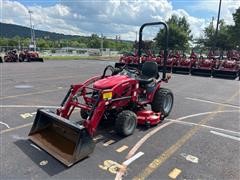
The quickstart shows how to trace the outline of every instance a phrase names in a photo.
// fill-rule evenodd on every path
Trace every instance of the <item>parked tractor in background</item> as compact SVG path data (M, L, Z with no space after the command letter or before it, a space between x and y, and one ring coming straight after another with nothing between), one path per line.
M126 64L138 64L138 57L136 53L124 53L120 58L119 63Z
M18 62L19 61L17 51L15 50L11 50L7 52L6 53L4 57L4 62Z
M22 62L26 61L27 62L43 62L43 58L40 58L38 52L34 51L26 50L22 51L19 53L19 61Z
M211 77L212 75L213 68L216 66L217 61L217 57L215 56L213 51L209 51L207 58L205 58L202 56L200 56L200 58L196 60L196 61L193 65L191 69L191 74L194 75L199 75Z
M173 106L173 93L168 89L162 87L163 84L168 82L169 78L166 75L167 47L168 41L168 29L167 24L160 22L155 23L147 23L142 25L139 32L139 45L138 56L141 57L142 32L144 27L155 25L164 25L165 29L165 36L166 46L164 52L164 64L162 77L159 76L158 67L156 62L148 61L142 64L141 69L129 67L127 64L122 67L115 68L111 66L107 66L104 70L102 75L91 78L83 83L72 85L56 113L50 111L46 109L38 109L33 125L29 134L29 139L67 166L71 166L80 160L85 158L94 151L95 145L93 140L100 122L107 118L115 123L115 132L122 136L128 136L134 133L135 127L139 124L149 127L158 124L170 113ZM78 122L69 120L72 113L78 107L83 120ZM146 109L146 105L151 105L151 109ZM107 71L111 71L111 75L107 75Z
M195 64L198 59L197 54L192 50L190 57L187 58L186 55L182 54L184 55L180 58L179 57L177 63L173 65L172 70L173 73L188 74L190 73L192 68Z
M240 71L240 59L239 55L237 51L228 51L226 58L224 58L220 60L217 61L216 65L213 69L213 77L220 77L224 78L235 79L239 76L240 79L239 73Z

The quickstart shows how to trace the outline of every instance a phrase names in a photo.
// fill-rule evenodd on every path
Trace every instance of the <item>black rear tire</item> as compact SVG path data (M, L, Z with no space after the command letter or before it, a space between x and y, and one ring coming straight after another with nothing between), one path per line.
M129 110L125 110L121 112L117 115L117 116L115 124L115 129L117 133L118 134L122 136L128 136L132 134L136 128L137 124L137 117L135 113Z
M155 93L154 98L151 104L151 107L154 112L161 112L166 118L170 113L171 111L173 106L174 98L172 91L168 89L164 88L159 88Z

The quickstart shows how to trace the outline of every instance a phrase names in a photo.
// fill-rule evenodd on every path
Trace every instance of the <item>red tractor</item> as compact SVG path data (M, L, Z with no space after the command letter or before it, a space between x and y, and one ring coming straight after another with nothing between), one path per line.
M168 89L162 87L163 83L169 82L165 70L161 79L159 76L157 62L145 62L142 66L141 70L125 66L119 68L115 68L111 66L107 66L102 75L91 78L83 83L76 84L71 86L59 109L55 113L45 109L38 109L33 125L29 134L29 139L45 150L61 162L68 166L72 165L78 161L86 157L93 152L95 145L93 138L101 121L107 119L115 122L115 132L123 136L128 136L134 133L137 124L149 126L158 124L170 113L173 106L173 93ZM145 26L156 25L164 25L166 37L166 45L168 41L168 28L166 24L161 22L143 24L140 29L139 36L140 47L142 40L142 31ZM78 122L69 120L72 113L77 107L80 111L83 120ZM167 46L165 49L165 65L166 63ZM107 70L111 70L111 75L107 75ZM151 105L151 109L146 109L146 105ZM139 48L138 52L141 57L141 48Z
M239 60L240 62L237 52L232 52L234 51L227 53L227 57L226 59L217 61L215 68L213 68L213 77L221 77L225 78L236 79L239 75L240 67Z
M12 51L8 51L5 55L4 58L4 62L18 62L19 61L17 51L15 50L10 50Z
M173 66L172 72L174 73L189 74L191 71L192 66L196 63L197 59L197 55L193 52L195 51L192 51L190 57L188 58L185 56L184 55L180 58L179 59L177 62L177 65Z
M119 63L126 64L138 64L138 58L136 52L135 54L131 53L125 53L127 54L122 54L124 55L120 57Z
M157 57L151 52L150 47L151 41L145 41L147 42L142 42L142 49L144 52L145 53L141 55L141 58L138 54L136 50L134 54L132 53L127 53L120 57L120 59L118 63L115 63L115 67L121 67L125 65L126 64L131 67L135 67L137 68L143 63L148 61L152 61L155 62L160 65L161 61L162 60L158 57ZM139 43L135 42L135 50Z
M26 61L27 62L43 62L43 58L40 58L38 52L34 51L25 50L19 53L19 61L22 62Z
M174 51L171 51L168 56L166 64L166 71L168 72L172 72L173 67L177 65L177 63L181 57L180 56L179 52L174 53ZM163 59L162 57L160 63L159 67L159 71L161 72L163 71L164 63Z
M195 75L210 76L208 77L212 76L212 72L214 67L216 66L217 60L216 56L214 56L214 52L212 51L210 51L207 57L207 58L202 57L204 56L200 56L200 58L193 63L191 70L191 74L194 75Z

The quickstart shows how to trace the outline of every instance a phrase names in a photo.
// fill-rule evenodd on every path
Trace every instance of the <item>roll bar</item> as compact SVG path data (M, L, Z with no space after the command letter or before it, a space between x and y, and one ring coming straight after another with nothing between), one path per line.
M140 63L140 59L142 52L142 44L143 46L142 39L142 35L143 29L147 26L163 25L165 29L165 41L164 54L163 71L163 75L162 79L165 80L166 78L166 68L168 52L168 36L169 32L168 25L164 22L153 22L151 23L146 23L141 26L139 32L139 40L138 53L139 61Z

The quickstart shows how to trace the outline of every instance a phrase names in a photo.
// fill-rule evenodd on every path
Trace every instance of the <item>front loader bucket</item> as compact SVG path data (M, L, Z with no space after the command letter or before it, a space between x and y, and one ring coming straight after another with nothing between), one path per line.
M213 73L213 77L216 77L230 79L236 79L238 76L238 72L236 71L226 71L218 70L214 70Z
M71 122L70 121L44 109L38 109L33 125L29 134L29 139L44 150L68 167L80 160L83 159L93 152L95 145L92 138L84 127L81 125Z
M189 74L190 73L190 69L187 67L173 67L172 70L173 73L182 74Z
M207 76L208 77L212 76L212 70L208 69L200 69L195 68L191 69L191 74L194 75Z
M44 62L43 58L30 58L29 61L32 62Z

